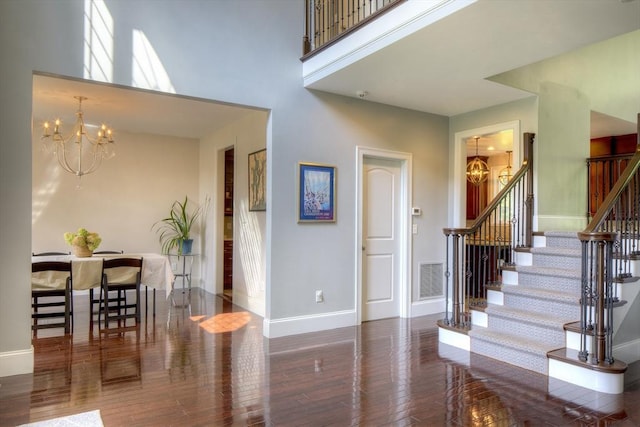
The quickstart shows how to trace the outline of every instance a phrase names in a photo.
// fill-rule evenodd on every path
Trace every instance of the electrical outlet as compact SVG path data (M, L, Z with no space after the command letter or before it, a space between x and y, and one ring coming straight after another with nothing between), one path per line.
M316 303L321 303L324 301L323 292L322 290L316 290L315 299L316 299Z

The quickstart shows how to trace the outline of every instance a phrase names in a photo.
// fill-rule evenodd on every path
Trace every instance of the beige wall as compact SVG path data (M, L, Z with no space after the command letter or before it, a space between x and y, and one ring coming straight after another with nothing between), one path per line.
M103 239L100 249L123 250L127 252L160 252L157 233L151 229L154 223L167 216L172 203L177 199L182 200L186 195L195 202L199 201L199 140L144 134L117 133L116 157L104 161L97 171L81 178L81 188L77 188L78 178L62 169L52 155L42 151L39 135L34 135L32 159L33 171L32 251L36 252L54 250L69 251L70 247L64 242L63 233L77 230L80 226L99 233Z

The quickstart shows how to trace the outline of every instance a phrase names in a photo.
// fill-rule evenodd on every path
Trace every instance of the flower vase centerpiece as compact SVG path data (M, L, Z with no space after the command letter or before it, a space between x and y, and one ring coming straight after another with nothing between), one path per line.
M92 257L94 249L97 249L101 242L101 238L98 233L88 231L84 228L79 228L77 232L75 233L68 232L64 234L64 238L67 243L72 246L73 252L76 257Z

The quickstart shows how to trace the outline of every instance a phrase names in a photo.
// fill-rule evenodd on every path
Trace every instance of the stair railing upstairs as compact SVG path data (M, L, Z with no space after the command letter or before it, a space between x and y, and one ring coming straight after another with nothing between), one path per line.
M616 283L620 283L631 279L631 261L640 259L640 252L637 245L640 234L640 114L638 114L638 142L635 153L585 229L578 234L582 246L581 317L580 322L581 334L579 359L590 364L605 367L613 364L613 337L614 331L613 308L619 300Z
M515 247L530 247L532 241L533 195L533 149L534 133L524 133L524 153L522 166L468 228L443 228L446 239L445 296L446 301L444 325L464 329L470 327L470 308L486 305L487 286L500 284L502 279L502 271L505 266L513 264Z

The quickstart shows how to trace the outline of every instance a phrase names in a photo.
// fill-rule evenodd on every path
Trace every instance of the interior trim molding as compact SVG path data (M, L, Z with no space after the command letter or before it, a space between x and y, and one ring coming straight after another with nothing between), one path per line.
M268 338L274 338L305 333L314 332L352 326L356 326L356 313L354 309L348 310L302 316L298 316L279 319L263 319L263 335Z
M0 377L33 373L34 369L34 349L32 345L28 349L4 352L0 353Z

